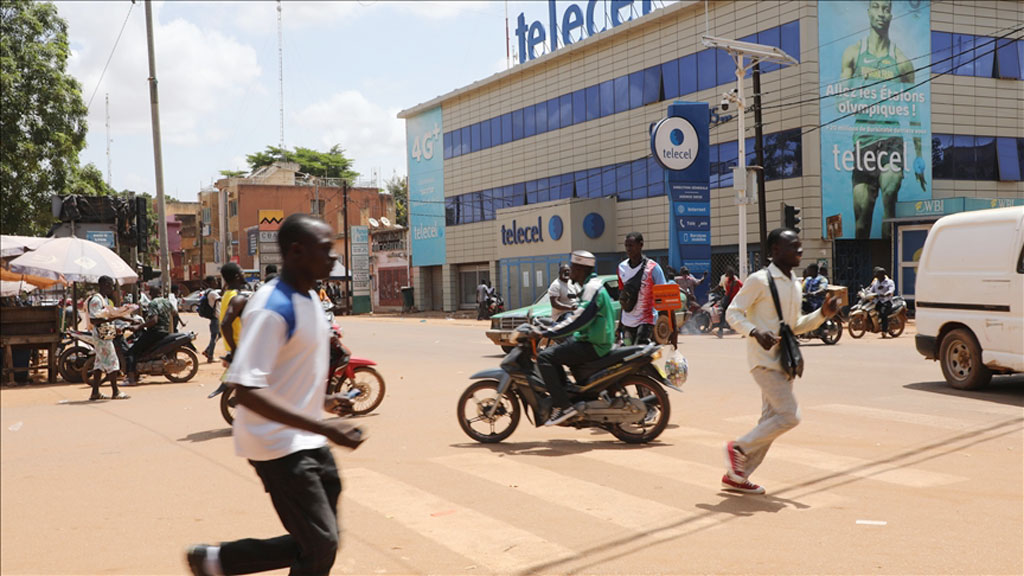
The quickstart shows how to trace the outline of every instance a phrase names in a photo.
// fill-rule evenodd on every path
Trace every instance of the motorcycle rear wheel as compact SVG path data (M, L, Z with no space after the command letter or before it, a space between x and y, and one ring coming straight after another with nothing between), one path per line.
M339 393L343 395L358 389L360 394L351 399L353 406L352 415L362 415L370 413L380 405L385 395L385 383L383 378L377 370L368 366L353 369L354 375L352 379L346 379L337 385L332 381L332 388L337 389Z
M607 389L608 393L614 398L618 396L630 396L643 399L653 395L654 399L647 403L649 410L648 414L643 421L633 424L616 424L608 430L617 438L629 444L639 444L651 442L663 432L669 422L671 414L669 398L662 386L648 378L637 375L629 375Z
M696 314L693 319L694 324L698 331L705 334L710 333L711 329L711 320L710 316L707 312L701 311Z
M498 392L499 382L495 380L481 380L470 385L459 398L457 409L457 415L461 429L472 439L481 443L497 443L509 437L517 427L521 417L521 406L514 392L508 390L499 397ZM490 409L498 404L491 417L486 416ZM483 424L484 431L474 428L473 424Z
M189 382L198 372L199 364L198 356L191 349L182 347L175 351L175 360L182 360L187 363L186 368L176 372L172 372L165 370L164 375L169 381L177 383Z
M889 319L888 331L889 337L895 338L901 335L905 329L906 321L902 314L892 315Z
M866 333L866 319L864 315L857 314L850 317L848 328L850 336L856 339L861 338Z
M233 424L236 406L237 406L237 397L235 387L228 387L225 391L221 393L220 404L220 411L223 418L229 425Z
M94 353L91 349L84 346L77 345L68 348L63 351L58 358L57 364L59 373L64 380L69 383L79 383L83 382L82 370L89 357Z
M821 340L828 345L834 345L841 339L843 331L841 321L837 318L831 318L826 320L819 329L821 336Z

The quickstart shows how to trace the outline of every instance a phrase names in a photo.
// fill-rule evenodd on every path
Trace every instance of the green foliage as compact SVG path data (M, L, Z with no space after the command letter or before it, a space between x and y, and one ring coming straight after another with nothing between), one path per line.
M276 161L285 161L299 164L299 171L314 176L334 178L354 179L359 174L351 169L352 160L346 157L342 148L336 144L326 152L320 152L309 148L297 147L293 150L268 145L265 150L247 155L246 159L252 170L271 165Z
M220 175L226 178L241 178L247 175L247 171L233 170L219 170Z
M408 227L408 176L395 176L387 181L385 185L387 191L391 194L394 199L396 210L396 223L404 227Z
M77 167L73 168L65 189L65 193L86 196L123 196L108 185L105 181L102 173L94 164L90 163L82 167Z
M85 145L87 109L82 99L80 84L67 71L67 62L70 55L66 23L59 15L54 4L24 0L4 0L0 5L0 141L0 226L5 234L38 234L46 231L51 224L50 195L66 191L78 162L78 154Z

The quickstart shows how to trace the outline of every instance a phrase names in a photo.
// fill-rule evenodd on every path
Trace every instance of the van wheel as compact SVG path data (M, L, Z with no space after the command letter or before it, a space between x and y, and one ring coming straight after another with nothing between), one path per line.
M981 348L973 334L968 329L954 329L943 338L940 349L940 361L945 379L953 388L961 390L976 390L984 387L991 381L992 373L982 362Z

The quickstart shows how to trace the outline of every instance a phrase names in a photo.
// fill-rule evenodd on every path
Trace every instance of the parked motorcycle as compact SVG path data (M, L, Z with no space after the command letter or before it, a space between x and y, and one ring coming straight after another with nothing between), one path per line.
M668 424L670 417L670 402L664 386L681 392L652 362L661 356L660 345L652 344L645 346L629 346L614 349L604 358L573 369L566 390L578 414L558 426L578 428L601 428L626 443L647 443L658 437ZM542 426L550 416L552 403L546 388L533 384L529 377L535 370L536 350L529 323L516 328L513 340L515 347L496 369L483 370L471 376L474 381L459 398L457 411L460 427L473 440L483 443L496 443L508 438L516 429L525 410L536 426Z
M861 338L866 332L881 333L881 319L877 310L876 295L865 288L858 293L859 302L851 307L849 313L848 328L851 338ZM902 334L907 322L907 308L905 299L895 294L892 299L892 307L888 323L888 335L894 338Z
M341 341L343 334L341 328L332 324L331 334L329 377L326 391L327 395L341 395L345 400L334 413L339 416L362 415L370 413L380 405L384 397L386 386L382 376L374 367L378 364L372 360L352 356L351 352ZM220 410L222 416L229 425L233 423L237 400L234 389L222 384L207 397L210 398L220 395Z
M486 304L488 316L489 317L505 311L503 299L497 291L494 291L488 296Z
M157 342L137 359L137 370L140 375L164 376L171 382L179 383L188 382L197 374L199 366L198 356L193 341L197 337L193 331L186 333L171 333ZM122 361L137 334L125 338L125 332L138 324L123 326L119 322L116 328L120 337L114 340L115 346ZM83 381L94 385L96 377L92 372L96 356L92 352L83 364L80 373Z

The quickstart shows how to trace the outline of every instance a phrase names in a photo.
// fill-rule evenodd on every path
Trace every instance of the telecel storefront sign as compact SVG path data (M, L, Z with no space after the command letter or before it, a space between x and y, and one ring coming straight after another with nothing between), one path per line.
M440 147L437 143L442 132L442 116L440 106L406 120L407 140L407 156L409 180L409 217L411 232L412 266L431 266L444 264L446 259L444 201L444 165Z
M670 197L671 212L669 252L670 265L676 269L685 264L695 276L710 271L711 239L711 223L709 175L709 116L707 103L675 102L668 107L667 117L655 124L651 134L651 153L665 169L666 188ZM702 298L707 289L704 285L697 288L698 297Z
M636 3L640 5L640 17L649 14L653 9L653 0L600 0L590 0L582 7L576 4L567 5L559 18L555 0L548 0L547 5L548 11L547 28L540 19L527 25L525 13L519 13L515 30L520 64L554 50L632 20L636 9ZM610 23L606 23L606 14L610 19Z
M501 209L497 212L493 233L497 235L497 255L499 259L541 256L555 254L568 254L575 249L585 249L595 252L614 252L617 248L615 244L615 229L604 223L615 223L616 205L615 197L595 199L560 200L527 207L513 207Z
M500 233L502 245L539 243L544 241L544 237L542 225L542 217L537 216L536 225L522 226L518 226L517 220L513 219L510 226L502 225ZM559 218L557 215L551 218Z

